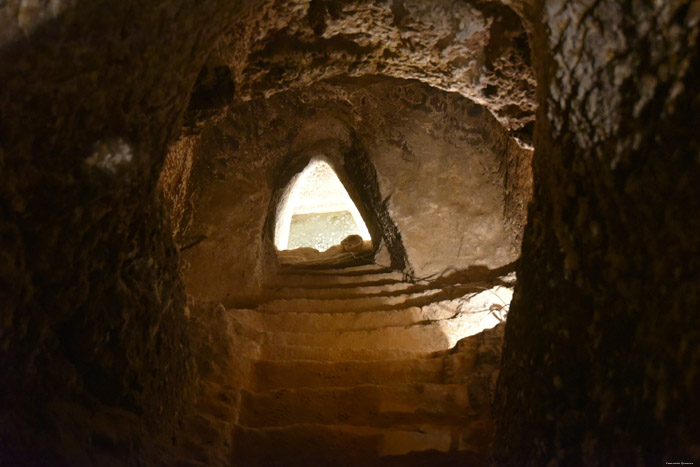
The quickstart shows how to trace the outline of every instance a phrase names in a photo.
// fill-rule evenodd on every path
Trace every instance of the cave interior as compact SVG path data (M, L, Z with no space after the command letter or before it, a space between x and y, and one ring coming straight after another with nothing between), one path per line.
M648 466L700 463L700 99L700 1L608 0L240 0L99 0L0 0L0 466L349 466Z

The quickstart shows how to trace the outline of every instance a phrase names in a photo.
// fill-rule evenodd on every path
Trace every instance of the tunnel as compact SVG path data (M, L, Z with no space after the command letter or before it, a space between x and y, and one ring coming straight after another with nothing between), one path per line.
M46 1L0 0L0 305L0 466L351 466L625 466L690 465L700 462L700 333L700 67L700 3L696 0L662 2L558 0L289 0L152 0Z

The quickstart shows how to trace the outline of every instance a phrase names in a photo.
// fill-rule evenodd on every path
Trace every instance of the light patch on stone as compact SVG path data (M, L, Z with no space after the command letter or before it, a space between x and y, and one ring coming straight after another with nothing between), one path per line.
M133 152L130 144L120 138L97 142L91 156L84 160L88 166L97 168L114 173L119 169L133 160Z
M9 42L19 39L22 35L28 36L32 33L42 24L49 20L57 18L60 14L73 7L77 4L77 0L8 0L4 1L0 0L0 45Z
M513 294L513 288L497 286L473 295L463 301L457 308L459 314L452 319L440 321L441 330L448 342L448 348L452 348L462 339L492 328L505 320Z

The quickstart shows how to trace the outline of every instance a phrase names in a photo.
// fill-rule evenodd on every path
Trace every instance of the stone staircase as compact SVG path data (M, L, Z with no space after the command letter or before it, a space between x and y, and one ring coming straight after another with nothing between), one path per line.
M233 430L233 465L244 467L299 466L453 466L486 465L492 429L490 406L500 355L503 325L481 332L485 326L494 326L493 309L502 300L486 290L493 284L473 283L418 285L403 281L402 274L381 267L369 265L340 269L284 269L269 282L270 299L255 308L227 310L257 349L244 373L249 383L237 392L238 409ZM497 287L501 294L510 292L503 287Z

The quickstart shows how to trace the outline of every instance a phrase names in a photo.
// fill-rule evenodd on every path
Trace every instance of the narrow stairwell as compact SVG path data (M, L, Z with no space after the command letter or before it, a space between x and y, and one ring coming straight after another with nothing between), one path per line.
M249 383L237 393L238 410L233 432L234 464L242 467L299 466L451 466L486 465L492 429L490 406L500 355L503 325L482 331L498 322L493 311L502 307L511 292L506 282L491 289L494 283L418 284L404 282L401 274L382 267L369 265L340 269L284 269L269 284L270 300L252 309L227 310L228 316L235 316L239 334L247 336L255 350L244 374Z

